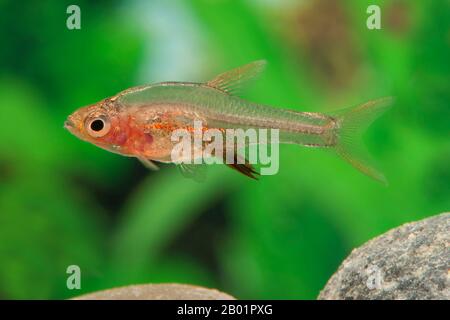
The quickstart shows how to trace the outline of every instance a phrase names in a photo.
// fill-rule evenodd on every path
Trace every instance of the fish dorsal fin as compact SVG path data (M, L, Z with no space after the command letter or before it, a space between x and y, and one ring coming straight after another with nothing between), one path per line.
M266 64L266 60L258 60L242 66L220 74L213 79L207 82L206 85L220 90L225 92L229 94L235 94L240 91L240 89L253 79L254 79L264 71Z

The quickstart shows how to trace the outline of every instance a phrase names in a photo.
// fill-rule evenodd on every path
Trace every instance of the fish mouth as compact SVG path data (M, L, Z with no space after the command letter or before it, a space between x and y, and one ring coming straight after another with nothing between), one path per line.
M64 124L64 128L68 129L69 130L74 128L74 123L69 119L65 121Z

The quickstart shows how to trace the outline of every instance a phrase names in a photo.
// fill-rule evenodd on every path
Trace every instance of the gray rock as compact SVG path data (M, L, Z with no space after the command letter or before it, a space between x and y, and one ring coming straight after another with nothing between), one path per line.
M445 213L416 222L406 224L391 230L356 249L347 257L319 295L318 299L450 299L450 213Z
M76 300L233 300L235 299L231 296L214 289L209 289L197 286L181 284L144 284L142 285L133 285L100 291L84 295L74 298Z

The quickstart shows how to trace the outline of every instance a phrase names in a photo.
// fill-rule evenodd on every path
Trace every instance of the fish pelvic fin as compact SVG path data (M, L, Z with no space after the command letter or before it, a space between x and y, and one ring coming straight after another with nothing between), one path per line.
M391 97L385 97L366 102L357 106L341 110L335 114L337 122L336 133L336 142L335 149L338 155L340 156L354 167L363 173L371 177L387 186L387 180L382 172L377 167L374 161L365 147L362 142L362 135L369 126L374 121L392 105L394 99Z
M159 170L159 167L152 161L144 157L138 157L138 159L146 168L150 170L155 171Z
M207 82L206 85L210 87L214 88L233 95L239 93L244 86L256 78L264 71L266 64L266 60L258 60L242 66L220 74L213 79Z

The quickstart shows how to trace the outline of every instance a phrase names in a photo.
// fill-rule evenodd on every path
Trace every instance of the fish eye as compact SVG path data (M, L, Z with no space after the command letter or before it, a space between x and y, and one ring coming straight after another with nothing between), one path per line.
M104 128L104 124L103 120L99 119L95 119L97 120L92 121L90 125L91 130L96 132L100 131Z
M105 117L103 116L99 116L101 117L97 117L89 119L88 120L86 124L87 131L90 136L95 137L101 137L105 135L109 132L110 128L110 124L109 120Z

